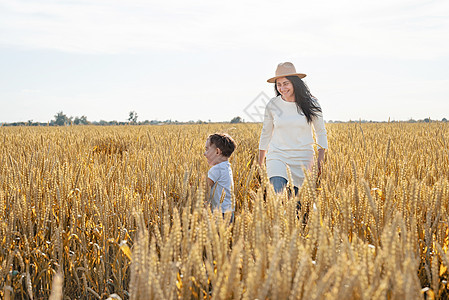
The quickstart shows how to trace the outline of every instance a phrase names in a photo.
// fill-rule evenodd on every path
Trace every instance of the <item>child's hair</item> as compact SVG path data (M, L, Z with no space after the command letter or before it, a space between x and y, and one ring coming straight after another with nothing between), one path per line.
M221 150L223 156L228 157L230 157L236 147L236 144L234 140L229 135L225 134L215 133L216 134L209 135L208 140L209 140L211 145L213 144L217 148Z

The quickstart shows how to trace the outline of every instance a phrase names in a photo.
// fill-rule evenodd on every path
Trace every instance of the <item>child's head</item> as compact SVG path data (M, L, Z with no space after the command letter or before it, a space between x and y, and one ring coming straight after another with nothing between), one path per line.
M235 142L229 135L216 133L209 136L206 142L206 150L204 154L208 160L208 163L212 165L216 164L219 160L228 159L236 148Z

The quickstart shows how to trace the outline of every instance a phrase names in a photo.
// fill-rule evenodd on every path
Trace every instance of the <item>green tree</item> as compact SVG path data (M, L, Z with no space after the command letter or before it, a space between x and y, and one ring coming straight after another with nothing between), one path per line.
M74 121L73 121L75 125L88 125L89 123L89 121L88 121L86 116L82 115L84 116L79 117L75 117Z
M235 117L229 122L232 123L242 123L243 121L241 117L239 116Z
M131 111L130 113L129 111L129 116L128 121L131 123L135 123L133 124L137 123L137 120L138 116L136 112L135 111Z
M61 111L54 116L55 118L55 119L52 123L58 126L62 126L70 124L72 120L66 115Z

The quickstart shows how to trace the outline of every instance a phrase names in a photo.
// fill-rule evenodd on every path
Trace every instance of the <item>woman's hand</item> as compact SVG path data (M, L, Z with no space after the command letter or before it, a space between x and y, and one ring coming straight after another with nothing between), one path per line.
M318 177L321 173L322 165L324 160L325 150L324 148L321 148L319 149L318 150L317 165L318 169Z
M262 166L264 164L264 160L267 152L267 150L259 150L259 162L258 160L259 166Z

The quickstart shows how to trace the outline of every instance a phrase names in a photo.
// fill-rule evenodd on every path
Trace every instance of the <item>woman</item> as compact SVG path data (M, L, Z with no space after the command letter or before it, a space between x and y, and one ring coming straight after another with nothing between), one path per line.
M304 180L303 168L310 169L312 165L314 152L313 147L314 142L312 133L314 129L317 142L318 152L317 165L320 172L325 150L328 148L327 135L321 109L316 98L312 96L308 88L302 80L307 74L297 73L293 64L289 62L279 63L274 77L266 80L270 83L275 83L276 97L270 100L265 109L264 121L259 146L259 164L262 165L266 156L267 173L276 193L282 192L288 181L287 165L290 170L296 195Z

